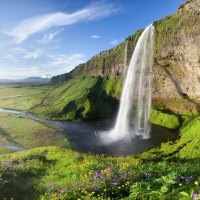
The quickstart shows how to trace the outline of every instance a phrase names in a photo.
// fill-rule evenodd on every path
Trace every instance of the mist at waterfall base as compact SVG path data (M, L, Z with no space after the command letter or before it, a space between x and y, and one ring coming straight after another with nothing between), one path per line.
M128 141L138 136L142 138L142 139L146 139L150 137L150 132L151 126L149 120L151 109L152 80L152 70L154 58L154 27L151 23L144 31L140 37L135 47L128 69L124 83L120 100L120 104L119 109L114 128L109 131L103 132L98 134L103 143L108 144L119 141L123 140ZM124 63L127 63L127 45L126 43L125 52L125 59Z

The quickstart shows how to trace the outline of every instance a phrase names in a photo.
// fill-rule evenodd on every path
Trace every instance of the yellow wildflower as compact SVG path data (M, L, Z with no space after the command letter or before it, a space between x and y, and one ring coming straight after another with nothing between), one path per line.
M194 183L197 187L198 185L198 181L195 181Z

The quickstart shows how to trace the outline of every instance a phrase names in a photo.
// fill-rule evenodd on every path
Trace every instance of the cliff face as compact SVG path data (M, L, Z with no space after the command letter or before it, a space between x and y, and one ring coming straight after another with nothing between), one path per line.
M199 107L200 99L200 0L187 0L185 4L181 5L176 13L161 20L154 22L155 30L155 63L153 77L153 106L159 109L183 115L188 115L200 112L200 105ZM106 79L114 78L116 82L123 77L125 69L123 64L124 58L124 51L126 43L128 42L128 60L129 62L137 41L143 30L139 30L134 34L128 37L125 41L115 48L100 53L84 64L77 66L70 74L70 76L86 76L90 75L95 76L100 76ZM59 80L60 76L54 78L55 82Z
M153 93L154 105L166 109L168 109L176 113L184 113L193 112L191 113L199 112L200 92L200 43L199 45L200 37L200 4L199 0L188 0L185 4L181 5L177 13L174 14L154 23L156 28L155 50L156 52L154 74L154 89Z

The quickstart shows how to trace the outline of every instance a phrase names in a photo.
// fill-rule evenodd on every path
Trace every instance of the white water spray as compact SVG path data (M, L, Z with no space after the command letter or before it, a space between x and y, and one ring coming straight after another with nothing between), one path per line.
M124 56L124 66L123 64L124 68L123 77L125 80L127 72L128 68L128 61L127 57L128 45L128 40L125 45Z
M128 140L132 138L137 135L141 135L143 139L149 138L150 129L150 125L148 121L150 116L151 106L151 96L152 90L151 81L152 69L154 58L154 53L153 49L154 41L154 27L151 23L144 31L140 37L137 43L129 65L121 96L119 110L114 128L111 131L102 133L101 137L104 142L109 143L121 140Z

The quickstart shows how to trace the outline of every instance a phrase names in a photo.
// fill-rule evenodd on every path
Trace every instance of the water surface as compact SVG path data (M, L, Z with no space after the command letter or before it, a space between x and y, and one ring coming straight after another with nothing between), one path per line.
M166 142L170 140L174 140L177 138L177 134L163 127L152 125L150 135L152 136L148 139L143 139L140 137L136 137L128 141L120 141L113 143L107 145L102 142L96 134L97 132L104 131L109 131L113 126L113 120L104 120L92 122L81 122L59 121L52 121L37 117L29 113L12 110L0 109L0 112L7 112L23 116L34 120L40 122L55 126L63 129L67 137L71 143L73 148L78 151L87 153L91 152L92 153L105 154L117 156L126 155L136 155L140 153L144 152L152 148L158 147L161 143ZM19 147L21 151L24 149Z

